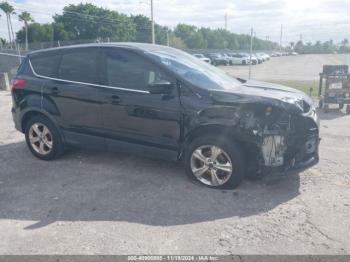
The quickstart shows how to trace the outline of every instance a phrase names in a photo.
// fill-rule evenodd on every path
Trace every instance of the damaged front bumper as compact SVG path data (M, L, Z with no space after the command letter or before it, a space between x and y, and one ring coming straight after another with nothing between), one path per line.
M284 163L280 165L270 166L264 164L266 163L264 163L262 168L264 173L279 173L284 174L299 173L315 165L319 162L319 158L318 147L320 139L318 137L316 141L316 147L314 151L306 154L305 150L308 146L306 142L305 147L305 149L301 149L300 152L296 153L295 155L291 155L283 158Z
M264 173L274 173L279 172L286 173L290 171L302 171L318 163L319 159L318 151L320 139L319 136L319 121L315 108L310 108L307 113L295 113L284 110L272 110L272 113L264 116L258 113L247 113L241 120L241 134L249 134L244 137L244 141L254 144L253 148L247 147L249 165L255 166L257 170L253 172Z
M261 152L263 160L262 167L274 173L277 172L287 173L292 172L300 172L317 164L319 160L319 145L320 141L319 134L319 120L315 109L311 109L309 113L298 116L293 116L289 115L288 127L286 129L278 130L265 130L263 133L261 148Z

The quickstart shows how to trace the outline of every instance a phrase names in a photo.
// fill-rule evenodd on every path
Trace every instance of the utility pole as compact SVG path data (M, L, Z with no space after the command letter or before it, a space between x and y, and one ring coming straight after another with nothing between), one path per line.
M283 30L283 24L281 24L280 37L280 52L282 52L282 44Z
M251 28L251 33L250 48L250 56L249 71L249 79L251 79L251 75L252 63L252 57L253 41L253 28Z
M154 17L154 11L153 4L153 0L151 0L151 13L152 29L152 44L155 44L155 32Z
M169 29L167 32L167 46L170 46L169 31Z
M228 20L228 15L229 14L225 13L225 29L227 32Z

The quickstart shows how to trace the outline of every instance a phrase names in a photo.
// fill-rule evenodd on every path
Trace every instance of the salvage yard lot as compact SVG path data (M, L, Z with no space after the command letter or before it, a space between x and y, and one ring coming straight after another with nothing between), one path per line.
M307 55L273 57L271 60L259 65L252 66L252 78L259 80L278 80L311 81L319 81L319 73L322 72L322 66L326 64L336 65L337 64L350 64L350 54L311 54ZM249 66L233 66L223 67L219 67L233 75L248 79L249 71Z
M246 181L237 190L212 190L188 182L180 163L163 162L106 152L71 150L60 159L52 162L39 161L32 156L25 144L23 135L15 131L10 114L11 98L8 92L0 91L0 100L0 254L233 254L350 254L350 160L350 116L335 112L322 116L321 133L322 139L320 164L302 174L283 176L270 176L255 182Z

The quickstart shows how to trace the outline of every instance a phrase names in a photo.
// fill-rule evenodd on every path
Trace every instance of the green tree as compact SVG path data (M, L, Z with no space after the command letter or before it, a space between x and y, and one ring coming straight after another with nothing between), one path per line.
M30 22L34 22L34 20L31 16L31 14L25 11L18 15L19 22L20 21L24 22L25 32L25 49L27 52L28 48L28 25Z
M53 40L56 41L66 41L71 39L74 37L72 33L67 32L64 28L64 24L62 23L56 22L58 23L53 22L55 23L52 23L53 31Z
M29 43L42 42L51 42L54 40L53 36L53 28L52 24L45 24L33 23L28 25L28 41ZM21 30L17 32L17 38L19 42L24 43L25 41L25 31L26 30L22 29Z
M182 49L186 49L187 47L183 40L179 37L175 36L177 35L171 34L170 34L169 38L169 42L170 46L175 48Z
M135 38L135 26L132 19L126 15L90 4L81 4L77 5L69 5L63 8L63 15L55 15L53 20L57 23L62 23L66 32L70 33L71 37L74 39L86 39L109 38L113 39L115 41L133 41Z
M13 6L11 5L7 2L1 2L0 5L0 9L6 14L7 24L9 39L10 44L12 47L12 41L16 40L15 39L12 25L11 16L13 14L15 14Z
M137 42L146 43L150 43L152 42L151 29L152 26L151 21L149 18L143 15L135 15L137 16L132 16L133 22L135 26L136 33L135 34L135 41Z

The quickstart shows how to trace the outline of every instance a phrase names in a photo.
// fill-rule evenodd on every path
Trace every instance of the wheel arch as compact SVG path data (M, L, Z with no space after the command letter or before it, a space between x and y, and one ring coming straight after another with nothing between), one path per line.
M62 132L57 123L47 112L37 109L29 109L22 115L20 125L21 123L21 130L24 134L26 126L29 120L35 116L42 116L48 119L57 129L63 140L64 140L64 137Z
M185 135L184 139L180 154L180 159L182 158L189 144L195 139L199 137L210 135L214 135L218 137L223 137L221 138L225 139L229 138L234 140L237 144L242 145L243 141L239 139L239 137L234 134L234 126L226 126L222 124L208 124L210 125L199 126L188 133Z

